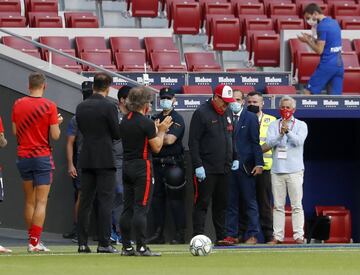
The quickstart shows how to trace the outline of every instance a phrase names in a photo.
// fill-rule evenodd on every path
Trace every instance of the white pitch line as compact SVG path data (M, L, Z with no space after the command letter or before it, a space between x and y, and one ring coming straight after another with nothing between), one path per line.
M243 250L217 250L212 252L211 254L223 254L227 253L240 254L250 253L251 254L258 254L281 253L324 253L329 252L333 253L340 252L360 252L360 250L350 249L339 249L335 250L323 249L312 249L290 250L256 250L252 249L248 250L241 249ZM98 255L105 256L120 256L120 254L112 254L100 253L102 254L94 253L85 254L77 253L63 253L40 253L18 254L0 254L0 258L3 257L33 257L66 256L100 256ZM164 255L181 255L190 254L190 251L165 251L160 253Z

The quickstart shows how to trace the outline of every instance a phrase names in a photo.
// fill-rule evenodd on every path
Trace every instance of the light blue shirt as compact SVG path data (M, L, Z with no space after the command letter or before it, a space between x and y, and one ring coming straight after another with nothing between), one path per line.
M289 129L288 133L281 137L279 128L281 119L272 122L269 126L267 134L266 144L273 148L273 162L271 172L276 174L285 173L292 173L299 172L304 170L303 151L304 143L308 133L308 131L306 123L293 117L288 123ZM286 148L287 155L286 159L278 158L279 148L283 150Z

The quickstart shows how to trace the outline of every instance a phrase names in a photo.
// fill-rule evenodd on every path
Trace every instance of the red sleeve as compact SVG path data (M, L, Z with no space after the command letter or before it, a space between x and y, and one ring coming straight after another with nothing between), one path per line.
M58 124L58 115L57 108L56 104L52 103L54 104L51 104L50 109L50 113L49 124L52 125Z
M4 130L1 117L0 118L0 133L3 133L4 131Z

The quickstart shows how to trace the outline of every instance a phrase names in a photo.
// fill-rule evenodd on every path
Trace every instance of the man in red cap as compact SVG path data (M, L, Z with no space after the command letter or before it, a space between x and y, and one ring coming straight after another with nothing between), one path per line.
M227 106L234 101L231 87L221 84L216 87L214 93L213 97L199 107L194 113L191 120L189 138L189 147L193 166L195 170L194 183L195 192L193 218L193 235L204 234L204 229L206 214L210 202L212 199L212 218L216 233L216 245L226 245L224 239L226 235L225 228L225 216L227 204L228 190L228 179L234 158L233 141L233 126L230 112Z

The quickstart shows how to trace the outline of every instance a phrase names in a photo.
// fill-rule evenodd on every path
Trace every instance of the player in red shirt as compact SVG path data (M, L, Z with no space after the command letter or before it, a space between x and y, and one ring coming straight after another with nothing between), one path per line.
M64 120L57 111L57 107L55 103L42 97L46 87L46 80L44 75L36 72L29 75L29 87L30 95L19 99L14 104L12 114L12 130L17 139L18 144L17 151L17 166L23 181L23 187L25 195L25 205L24 210L25 220L28 228L29 238L28 252L51 251L40 242L40 238L44 223L48 196L52 179L52 173L54 169L54 164L52 159L51 148L49 144L49 135L53 140L58 140L60 136L60 130L59 125Z

